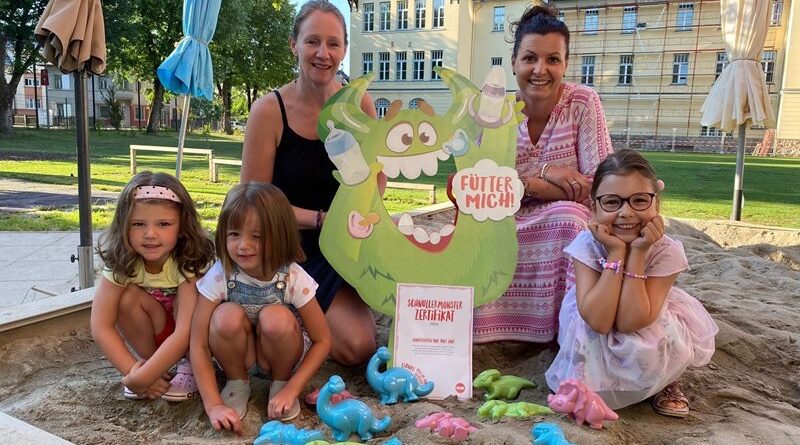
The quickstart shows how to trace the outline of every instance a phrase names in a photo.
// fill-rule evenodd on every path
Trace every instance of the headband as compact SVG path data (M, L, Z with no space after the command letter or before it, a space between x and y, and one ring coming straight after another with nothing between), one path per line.
M160 186L141 186L137 187L133 198L137 200L144 199L163 199L172 201L180 204L181 202L177 195L173 191L166 187Z

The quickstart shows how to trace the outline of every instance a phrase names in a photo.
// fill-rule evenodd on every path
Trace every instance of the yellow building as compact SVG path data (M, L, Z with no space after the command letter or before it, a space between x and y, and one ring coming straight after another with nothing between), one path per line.
M736 142L716 129L702 127L700 109L716 77L727 62L720 29L720 1L594 0L552 0L571 32L570 55L566 81L592 85L601 97L615 145L647 149L682 149L708 151L731 150ZM351 15L351 78L373 71L378 75L369 90L381 115L394 99L414 108L416 98L423 97L439 112L444 112L451 101L449 92L432 71L433 66L442 65L456 69L480 87L491 65L501 65L506 69L508 91L514 91L518 88L511 72L511 43L510 23L520 17L530 1L402 0L361 0ZM762 0L771 2L770 25L762 54L762 60L773 108L778 119L777 150L791 153L800 145L800 69L789 70L791 59L800 64L800 0ZM752 146L763 138L764 128L748 129L748 143Z

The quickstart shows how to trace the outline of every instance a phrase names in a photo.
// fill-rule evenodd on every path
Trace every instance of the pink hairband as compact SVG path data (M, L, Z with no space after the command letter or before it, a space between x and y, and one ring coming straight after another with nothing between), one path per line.
M181 202L177 195L173 191L166 187L160 186L138 186L134 195L134 199L138 200L141 199L163 199L172 201L180 204Z

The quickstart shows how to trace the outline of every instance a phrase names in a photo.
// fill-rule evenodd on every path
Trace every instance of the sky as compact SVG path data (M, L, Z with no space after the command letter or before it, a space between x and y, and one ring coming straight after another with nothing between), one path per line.
M347 0L331 0L329 1L338 7L344 16L349 34L350 31L350 10L348 5ZM350 59L350 50L348 45L348 49L340 67L343 71L349 75ZM291 3L295 5L297 10L303 4L307 2L307 0L290 0ZM348 36L349 38L352 36Z

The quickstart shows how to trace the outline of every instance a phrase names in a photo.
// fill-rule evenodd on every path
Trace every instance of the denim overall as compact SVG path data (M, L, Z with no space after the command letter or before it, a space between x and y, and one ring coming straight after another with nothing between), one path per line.
M236 278L241 271L236 265L233 272L233 278L229 278L227 282L228 292L227 290L228 301L235 302L241 305L250 321L255 325L258 321L258 315L261 309L266 306L276 304L283 304L289 265L287 264L280 267L277 273L277 280L263 287L255 286L237 281ZM296 312L293 306L289 307L296 316Z

